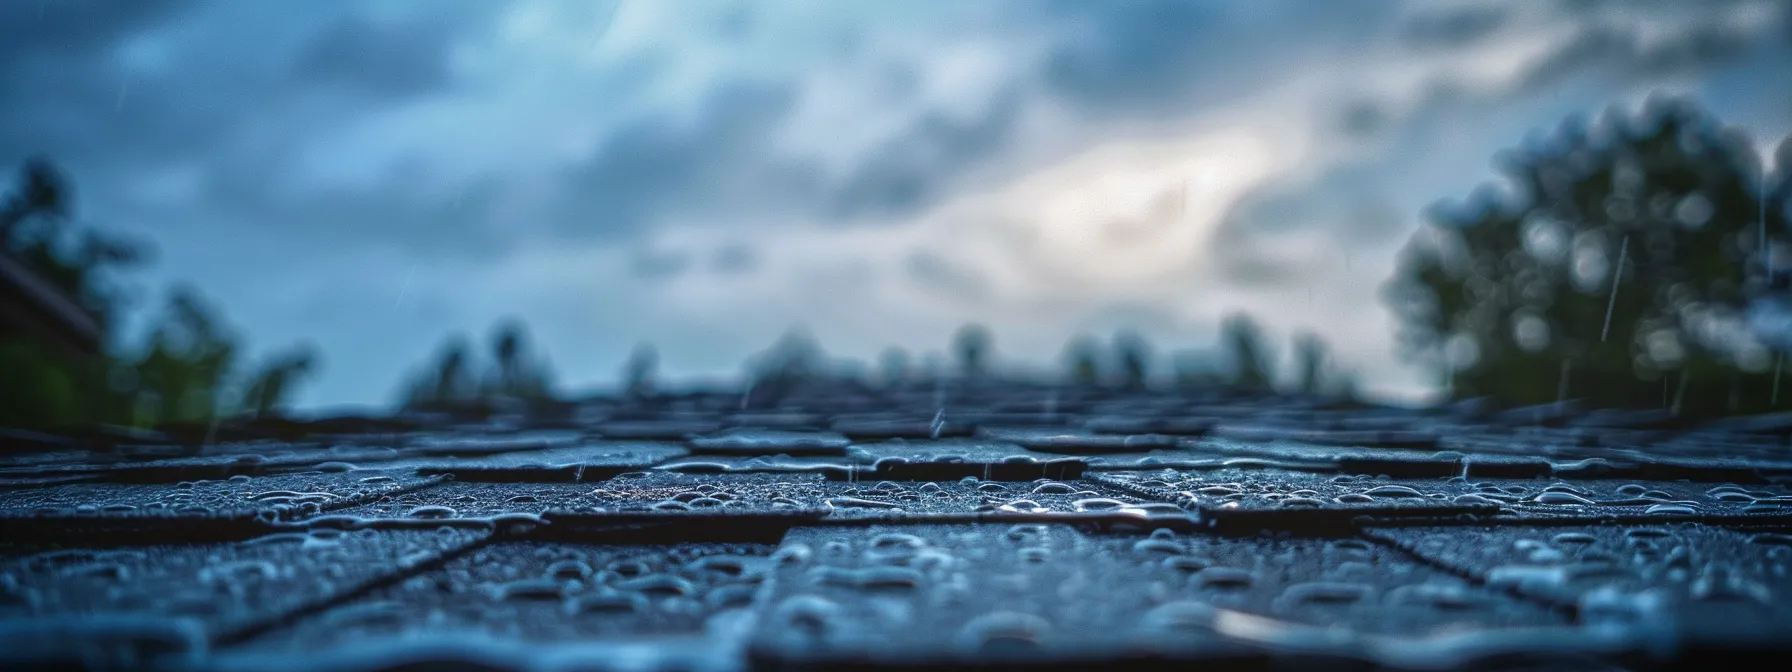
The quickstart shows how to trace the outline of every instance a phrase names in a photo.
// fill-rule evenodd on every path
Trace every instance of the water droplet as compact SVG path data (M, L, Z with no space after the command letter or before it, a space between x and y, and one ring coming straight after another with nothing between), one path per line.
M1127 507L1126 503L1115 499L1096 497L1075 500L1072 504L1075 511L1081 512L1096 511L1108 511Z
M650 595L677 596L688 596L696 592L696 587L690 580L667 574L650 574L614 583L614 588L623 591L633 591Z
M1209 567L1195 573L1191 579L1195 585L1203 588L1224 589L1237 589L1249 587L1254 581L1254 575L1248 571L1236 568L1226 567Z
M1391 498L1420 498L1425 495L1410 487L1399 485L1383 485L1366 491L1362 494L1372 497Z
M1136 554L1146 555L1155 554L1180 554L1186 551L1180 544L1173 540L1153 538L1136 541L1131 549Z
M1051 630L1049 622L1037 615L1014 612L995 612L978 617L965 624L957 636L959 646L968 650L984 652L995 652L1019 650L1029 650L1039 647L1042 638Z
M545 572L549 578L562 580L575 579L580 580L588 578L594 573L594 569L586 562L574 560L565 560L550 564Z
M1536 496L1534 500L1537 504L1556 505L1565 505L1588 506L1594 505L1593 501L1579 495L1562 491L1545 491Z
M1037 486L1031 492L1031 494L1039 495L1044 494L1071 494L1077 491L1077 489L1068 484L1057 482L1049 482Z
M407 512L406 517L426 519L439 519L452 518L456 516L458 512L454 509L450 507L437 505L425 505L416 507Z
M548 579L525 579L502 584L495 589L497 599L508 601L561 600L563 594L563 587L561 583Z
M645 610L649 604L647 598L639 593L627 593L606 589L601 591L575 596L567 600L564 604L565 612L569 615L575 615L591 613L627 613Z

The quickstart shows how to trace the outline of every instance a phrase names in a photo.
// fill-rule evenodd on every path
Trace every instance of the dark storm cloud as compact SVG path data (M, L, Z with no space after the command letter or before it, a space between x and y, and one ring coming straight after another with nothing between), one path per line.
M128 2L101 0L10 0L0 4L0 72L11 73L27 61L40 60L39 65L62 67L88 60L115 44L119 39L172 18L195 3L184 0L140 0Z
M441 75L452 37L492 11L496 3L441 2L431 5L431 13L372 24L348 14L359 6L347 3L191 4L156 0L143 2L48 2L40 20L34 2L0 3L0 161L38 152L69 165L77 181L104 183L121 173L161 171L171 164L195 163L212 172L237 173L245 166L226 165L242 154L255 154L249 166L255 174L287 157L275 153L293 149L314 133L350 114L388 104L397 96L416 95L446 84ZM132 62L120 49L135 42L150 45L150 62ZM339 94L323 100L313 94L334 86ZM336 84L354 84L346 96Z
M1186 2L1179 0L1119 0L1112 2L1082 2L1075 0L1053 0L1031 5L1065 27L1068 36L1047 59L1042 75L1048 88L1065 98L1109 112L1163 114L1202 101L1218 100L1263 86L1260 74L1302 62L1316 54L1347 47L1375 34L1392 16L1396 3L1379 0L1332 3L1255 2L1231 4ZM1249 63L1241 63L1240 54L1252 54Z
M724 246L716 253L712 261L712 268L719 273L729 274L750 272L756 268L759 262L759 256L754 247L744 243L733 243Z
M556 208L563 233L583 237L615 237L635 234L669 213L727 204L737 207L772 197L782 200L814 194L816 178L799 166L772 163L765 155L765 138L772 134L791 112L796 92L792 84L771 82L735 83L713 91L701 105L697 121L686 125L664 113L646 114L618 128L591 158L561 176L563 198Z
M1046 67L1047 81L1057 89L1085 98L1113 101L1133 101L1186 87L1188 74L1201 48L1212 44L1220 26L1228 17L1220 6L1171 0L1141 0L1103 3L1046 2L1047 11L1078 17L1090 30L1078 34L1083 38L1062 46L1051 57Z
M114 68L111 55L121 41L181 16L191 3L173 0L146 0L142 2L45 2L22 0L0 3L0 160L10 162L90 138L97 131L95 122L115 120L120 86L109 74ZM131 120L119 120L129 127Z
M423 194L396 188L406 180L399 175L367 183L330 187L295 194L279 185L277 177L264 173L231 174L214 174L203 197L217 221L238 229L292 240L293 253L341 251L345 242L355 246L401 249L408 255L438 260L454 259L475 260L500 256L525 242L513 229L498 228L494 214L505 188L491 177L472 184L457 193L445 195Z
M1405 45L1418 49L1455 49L1478 44L1493 36L1509 19L1511 7L1490 5L1458 7L1424 12L1407 19L1399 30L1400 38Z
M1024 108L1018 90L999 95L987 111L971 120L958 120L938 112L926 114L898 137L871 152L847 181L833 194L834 214L848 217L865 214L898 215L912 213L936 202L967 169L1009 147Z
M671 251L641 250L633 256L630 267L635 276L650 280L662 280L674 278L686 272L692 265L691 255L685 252Z
M1433 79L1417 102L1405 104L1366 98L1340 103L1336 127L1356 137L1390 144L1431 142L1424 130L1442 124L1464 109L1487 109L1521 102L1579 75L1595 74L1627 82L1645 83L1682 75L1697 75L1735 62L1765 42L1783 41L1787 36L1775 31L1761 37L1726 22L1745 3L1728 1L1705 3L1651 3L1653 9L1673 13L1656 16L1657 24L1670 26L1668 33L1644 35L1645 28L1608 20L1599 14L1600 2L1560 2L1556 18L1578 25L1574 36L1546 57L1528 65L1511 88L1480 89L1446 75ZM1408 221L1388 203L1389 175L1412 174L1411 155L1395 152L1373 165L1343 165L1330 168L1314 182L1295 182L1293 178L1274 179L1254 190L1227 214L1212 241L1212 251L1223 276L1244 285L1287 285L1302 276L1302 268L1275 245L1276 236L1293 231L1323 229L1347 247L1377 246L1404 231ZM1480 10L1422 16L1401 28L1406 48L1421 51L1455 48L1497 39L1503 30L1521 31L1502 10L1491 16L1475 16ZM1792 23L1791 2L1777 5L1777 21Z
M293 73L301 85L334 85L352 88L358 92L375 95L400 95L434 91L450 85L449 52L462 32L452 22L430 18L394 23L376 23L364 17L346 17L324 30L296 57Z
M1596 68L1605 70L1623 78L1645 80L1694 73L1739 57L1756 44L1751 34L1735 28L1719 25L1715 18L1690 19L1668 36L1655 36L1648 40L1636 29L1603 25L1583 27L1573 40L1531 67L1521 86L1515 93L1527 93L1555 84L1572 75Z

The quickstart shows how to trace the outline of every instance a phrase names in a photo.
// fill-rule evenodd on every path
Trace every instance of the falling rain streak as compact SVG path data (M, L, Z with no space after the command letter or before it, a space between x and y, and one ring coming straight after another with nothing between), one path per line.
M402 285L394 304L394 310L400 307L406 297L416 270L416 264L413 264L410 269Z
M1608 301L1608 305L1602 330L1601 342L1605 342L1608 335L1616 297L1622 276L1623 266L1627 255L1628 235L1621 242L1620 256L1614 270L1612 289Z
M1780 382L1784 358L1784 354L1782 353L1775 358L1775 367L1772 386L1772 394L1770 402L1773 406L1777 406Z

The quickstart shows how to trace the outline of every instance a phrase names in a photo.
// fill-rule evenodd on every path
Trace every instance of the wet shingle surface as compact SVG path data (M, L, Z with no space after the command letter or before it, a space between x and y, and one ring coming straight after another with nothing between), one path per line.
M1792 419L1766 416L1694 425L1661 414L1582 411L1571 404L1490 414L1468 404L1428 411L1194 394L955 385L944 389L807 391L771 401L719 393L591 402L552 417L416 418L282 429L278 438L228 426L212 444L188 445L148 433L110 442L7 434L0 466L0 665L200 669L387 669L460 663L495 669L747 670L840 668L1242 666L1335 669L1649 669L1720 664L1722 656L1792 653Z

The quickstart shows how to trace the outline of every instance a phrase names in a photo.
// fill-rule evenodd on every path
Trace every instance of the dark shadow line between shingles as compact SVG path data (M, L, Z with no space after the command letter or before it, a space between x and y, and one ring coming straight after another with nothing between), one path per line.
M427 560L406 566L395 566L393 571L368 579L348 589L229 630L213 637L211 643L216 649L238 646L281 629L290 627L305 619L314 617L367 596L379 590L396 585L406 580L441 568L451 561L496 543L517 538L500 528L490 534L459 547L444 551Z
M1384 548L1419 564L1461 579L1473 586L1509 596L1517 600L1541 606L1555 614L1566 618L1571 625L1581 626L1578 605L1570 602L1562 602L1524 593L1516 587L1497 587L1488 582L1486 577L1468 567L1461 567L1441 561L1419 552L1395 540L1376 535L1372 528L1360 528L1355 537Z
M1464 520L1376 518L1363 524L1367 528L1417 527L1559 527L1582 526L1696 524L1724 527L1792 528L1792 513L1772 514L1679 514L1673 515L1625 514L1571 515L1553 515L1546 517L1484 517Z

